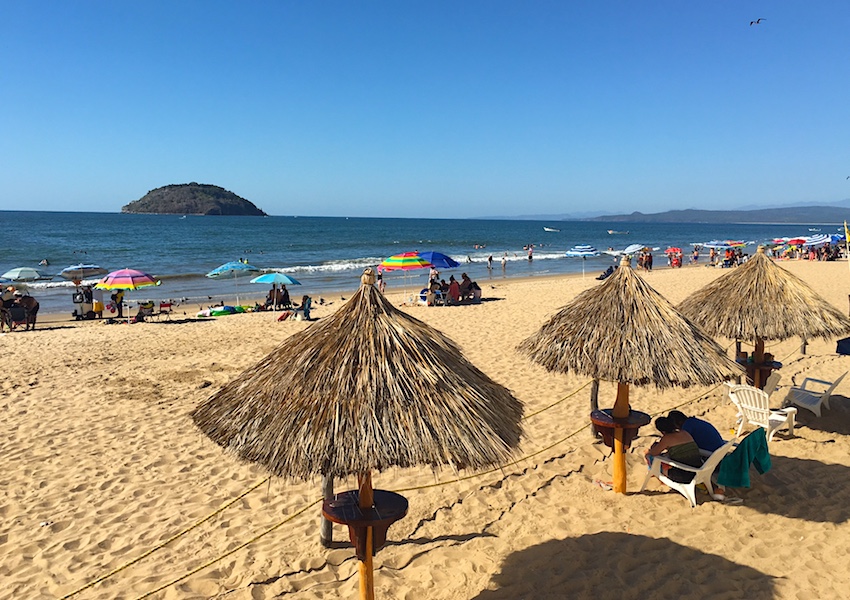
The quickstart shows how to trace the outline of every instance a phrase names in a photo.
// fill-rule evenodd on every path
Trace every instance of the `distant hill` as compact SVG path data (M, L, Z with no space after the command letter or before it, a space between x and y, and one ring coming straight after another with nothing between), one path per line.
M845 219L850 220L850 208L834 206L801 206L790 207L732 211L688 210L676 210L659 213L646 214L639 212L629 214L600 216L583 220L591 221L622 222L683 223L774 223L809 224L842 223Z
M266 216L265 212L261 210L251 202L219 186L191 182L187 184L175 184L162 187L149 191L145 196L122 207L121 213L174 214L189 215Z

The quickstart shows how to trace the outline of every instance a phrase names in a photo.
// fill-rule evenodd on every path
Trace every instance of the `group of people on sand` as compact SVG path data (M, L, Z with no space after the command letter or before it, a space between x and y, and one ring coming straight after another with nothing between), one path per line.
M441 301L447 305L455 305L470 302L478 303L481 299L482 293L480 286L469 278L468 273L462 273L460 282L452 275L448 281L439 278L439 271L432 267L428 288L423 290L427 306L434 306Z
M660 417L655 420L656 427L661 434L661 438L649 447L645 453L647 464L651 466L654 457L663 456L689 466L700 467L703 463L702 451L711 454L726 443L719 432L710 422L694 417L688 417L680 411L674 409L665 417ZM691 472L664 464L661 471L673 481L684 483L690 482L693 476ZM715 486L716 491L713 495L714 500L724 500L725 489L721 486Z
M25 323L25 329L35 329L36 319L39 308L39 304L33 297L23 293L14 286L9 285L0 294L0 300L3 304L0 308L0 332L6 325L11 331L18 323Z

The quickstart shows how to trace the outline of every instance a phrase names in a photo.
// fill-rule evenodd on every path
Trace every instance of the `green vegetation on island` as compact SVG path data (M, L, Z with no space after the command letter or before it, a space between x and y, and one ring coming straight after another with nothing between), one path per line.
M176 184L164 186L150 191L143 197L122 207L121 213L129 213L199 215L254 216L266 216L266 213L249 201L219 186L191 182L187 184Z

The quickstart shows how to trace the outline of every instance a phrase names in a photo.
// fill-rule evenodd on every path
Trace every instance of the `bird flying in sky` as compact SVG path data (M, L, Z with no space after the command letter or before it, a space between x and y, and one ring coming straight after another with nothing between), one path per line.
M761 21L766 19L760 18L756 19L758 20L750 21L749 25L751 26L755 24L760 24Z

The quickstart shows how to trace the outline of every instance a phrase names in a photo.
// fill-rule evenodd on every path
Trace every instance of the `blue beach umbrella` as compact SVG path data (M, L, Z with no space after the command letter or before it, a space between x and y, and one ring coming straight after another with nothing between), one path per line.
M301 285L301 283L295 279L285 274L277 272L272 272L270 273L266 273L250 280L251 283L266 284L271 284L274 290L277 284L286 285ZM277 303L276 301L272 303L273 309L276 309Z
M450 269L460 267L459 263L450 257L442 253L428 251L430 252L418 252L419 256L439 269Z
M582 258L582 276L585 277L585 262L588 256L598 256L599 252L596 248L590 245L576 245L565 253L567 257L578 257Z
M105 275L109 272L98 265L90 264L77 264L63 269L59 274L59 276L67 280L76 281L80 281L91 278Z
M289 285L301 285L299 281L285 274L277 272L270 273L266 273L250 280L251 283L271 284L274 285L278 284Z
M260 269L249 264L238 261L231 261L220 266L205 275L206 277L214 279L221 279L229 277L233 277L236 288L236 302L239 306L238 287L236 279L241 276L246 276L260 271Z

